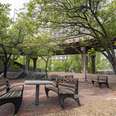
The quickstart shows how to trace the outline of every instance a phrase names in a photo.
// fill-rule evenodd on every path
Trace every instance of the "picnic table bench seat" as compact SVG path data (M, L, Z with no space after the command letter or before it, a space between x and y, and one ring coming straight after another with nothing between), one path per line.
M11 87L11 86L8 80L7 81L3 80L1 81L0 82L0 105L2 105L6 103L13 103L15 106L15 113L17 113L20 107L22 102L23 94L24 85L16 85Z

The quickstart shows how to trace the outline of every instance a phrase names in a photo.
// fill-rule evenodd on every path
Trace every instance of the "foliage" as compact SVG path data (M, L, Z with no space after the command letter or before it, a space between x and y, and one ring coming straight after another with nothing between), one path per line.
M97 53L96 58L96 69L99 70L111 70L111 65L108 61L101 53Z
M14 57L14 53L15 55L19 55L18 46L20 44L21 44L23 37L24 39L23 31L21 27L19 28L18 29L17 24L14 24L14 21L13 23L9 16L9 5L5 4L1 4L0 2L0 51L4 67L4 77L7 77L7 72L10 62L11 58L13 61Z
M52 34L50 30L44 29L40 27L40 23L41 23L39 20L37 21L32 14L27 11L28 12L19 14L19 17L16 23L18 27L19 26L21 25L22 28L24 33L24 39L22 43L18 46L22 55L26 55L29 59L28 58L28 62L30 58L31 59L33 60L33 67L34 67L33 69L35 70L38 57L38 56L42 58L46 64L45 67L46 75L47 77L47 71L49 59L53 54L55 54L56 49L59 49L58 45L57 47L58 41L56 41L56 40L52 38ZM31 6L28 6L28 10L30 9L29 7Z
M11 43L11 37L9 33L10 20L8 16L9 10L9 6L4 4L1 4L0 2L0 48L1 58L3 62L4 68L4 77L8 76L6 75L9 62L9 60L11 56L12 53L11 52L15 49L10 49L13 47Z
M86 35L87 36L91 39L94 39L97 43L98 47L94 48L96 49L103 53L105 56L110 62L111 63L115 73L116 73L116 57L114 49L112 42L112 37L113 39L116 35L115 33L116 29L116 16L115 11L116 1L114 0L110 1L110 2L107 0L77 0L79 1L73 0L32 0L29 5L29 11L32 16L37 20L41 20L44 27L49 27L53 28L55 32L56 32L61 36L75 37Z
M94 48L92 48L88 50L88 54L91 56L96 55L96 52Z
M48 71L57 71L72 72L81 72L82 70L81 62L81 58L80 55L68 55L68 57L67 55L65 59L55 59L50 62L51 64L51 68L49 69L52 69Z

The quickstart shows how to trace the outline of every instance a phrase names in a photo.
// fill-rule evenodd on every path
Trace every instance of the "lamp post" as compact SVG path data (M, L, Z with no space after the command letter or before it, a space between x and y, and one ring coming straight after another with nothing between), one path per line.
M81 49L83 56L83 70L85 82L87 80L86 67L86 48L85 47L81 47Z

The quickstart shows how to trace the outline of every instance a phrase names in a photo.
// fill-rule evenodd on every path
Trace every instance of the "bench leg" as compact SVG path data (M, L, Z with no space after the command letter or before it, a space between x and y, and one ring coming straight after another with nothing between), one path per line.
M107 84L107 88L109 88L109 84L107 82L106 86Z
M18 112L21 105L22 100L17 100L17 103L14 103L15 107L15 114Z
M64 110L64 96L63 95L59 95L59 103L62 109L63 108Z
M81 106L79 98L75 99L75 101L79 104L77 105Z
M102 84L100 82L99 85L100 89L102 86Z
M47 98L49 97L48 94L49 90L45 87L45 91Z
M92 79L92 84L94 87L94 81Z
M36 85L36 86L35 99L35 105L38 105L39 103L39 87L40 89L39 84Z

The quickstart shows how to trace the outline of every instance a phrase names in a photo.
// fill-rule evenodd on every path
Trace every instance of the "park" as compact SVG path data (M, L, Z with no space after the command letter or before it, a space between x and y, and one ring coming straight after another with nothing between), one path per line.
M23 2L21 9L18 8L18 1L15 3L13 0L9 1L0 1L0 116L72 116L116 116L116 11L116 0L26 0L21 0L19 2Z

